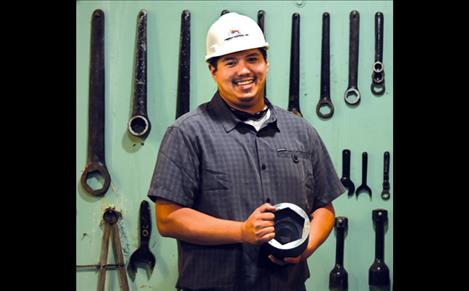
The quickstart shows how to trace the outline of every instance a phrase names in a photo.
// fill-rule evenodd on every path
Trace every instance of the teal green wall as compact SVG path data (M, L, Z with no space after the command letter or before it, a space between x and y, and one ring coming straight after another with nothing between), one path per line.
M267 95L274 104L286 109L288 100L291 29L291 16L295 11L301 14L301 53L300 86L301 108L304 117L317 129L327 146L340 178L342 169L341 153L345 147L352 151L351 177L357 187L361 182L361 152L368 151L368 185L374 190L371 202L366 194L351 198L345 194L334 201L337 216L346 216L349 220L349 230L345 242L344 264L349 276L349 290L368 290L368 269L374 258L374 232L371 216L372 209L383 208L388 210L389 224L385 238L385 261L390 269L393 282L393 147L393 1L78 1L76 8L76 89L76 208L76 264L98 263L102 236L101 216L105 208L113 206L122 211L123 218L119 223L125 262L138 245L138 218L139 204L146 196L161 140L166 129L174 120L176 104L180 18L182 10L189 9L191 14L191 109L210 99L216 88L204 61L206 31L224 8L250 16L256 20L258 10L265 10L265 35L271 46L268 52L270 68L267 84ZM96 198L87 194L80 185L80 177L86 162L90 32L91 13L98 8L105 12L106 80L106 117L105 121L106 161L112 180L110 189L104 197ZM132 81L134 60L136 18L140 9L148 10L148 114L153 127L143 145L130 139L127 132L127 125L131 112ZM135 283L129 279L130 290L174 290L177 274L177 257L176 240L159 236L153 218L153 228L150 246L157 260L152 277L148 280L143 269L139 269ZM322 13L328 11L331 17L331 97L336 110L331 120L320 120L314 111L319 97ZM348 82L349 14L352 9L360 11L360 35L358 87L362 94L362 101L357 108L348 107L342 98ZM328 290L328 278L335 261L335 234L331 233L328 239L308 260L312 276L306 283L309 290ZM374 59L374 15L378 10L384 13L384 63L386 75L386 93L379 98L370 93L371 70ZM385 201L380 198L384 150L391 152L391 200ZM97 272L76 272L76 286L79 291L96 290ZM119 290L116 271L107 271L107 290ZM108 262L114 262L112 252Z

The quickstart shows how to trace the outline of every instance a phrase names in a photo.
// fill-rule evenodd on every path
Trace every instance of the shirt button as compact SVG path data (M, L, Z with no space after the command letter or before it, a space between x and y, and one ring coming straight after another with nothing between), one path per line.
M294 163L298 163L299 161L298 156L296 155L293 156L293 161Z
M266 169L266 165L264 164L262 164L261 169L264 170Z

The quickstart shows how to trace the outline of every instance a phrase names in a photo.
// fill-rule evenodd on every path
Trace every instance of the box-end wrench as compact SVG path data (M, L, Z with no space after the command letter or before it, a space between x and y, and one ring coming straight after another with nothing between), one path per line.
M382 12L377 12L375 15L375 61L372 67L373 70L372 75L372 79L371 90L374 95L380 96L384 94L385 90L384 74L383 55L383 40L384 36L383 32L384 22L384 17Z
M331 101L330 94L330 16L328 12L324 12L322 16L322 38L321 61L321 72L320 95L319 102L317 103L316 110L317 115L321 118L327 119L332 117L334 112L334 107Z
M176 119L182 115L188 112L190 108L190 53L191 49L190 44L191 37L190 32L190 26L191 16L189 10L183 10L181 14L180 41L179 59L178 80L177 96L176 115Z
M106 266L109 249L109 242L110 236L112 236L112 240L116 264L121 267L117 267L119 276L118 276L120 288L125 291L129 291L127 277L124 265L124 261L118 226L117 222L121 214L113 208L107 208L103 214L104 228L101 248L99 266ZM106 268L100 268L98 275L97 291L104 291L106 276Z
M137 17L136 45L134 87L132 115L128 123L128 130L130 134L136 137L144 138L150 133L151 125L147 113L147 10L140 10Z
M300 57L300 39L299 41L300 33L300 17L299 13L293 13L292 18L292 29L291 48L290 71L289 95L288 110L294 114L302 117L302 114L300 110L299 89L299 77L300 65L299 61Z
M329 291L342 290L348 290L348 274L344 267L343 259L344 255L344 242L348 227L348 218L341 216L335 217L335 219L336 243L336 260L334 268L331 271L329 277Z
M356 105L360 104L361 96L357 86L358 76L359 45L359 12L355 10L351 11L349 18L350 19L349 48L349 70L348 87L344 95L345 102L350 105Z
M85 191L94 196L101 196L106 193L110 185L111 180L110 175L106 167L104 151L105 145L105 89L104 46L104 39L105 19L103 10L97 9L92 13L91 32L90 67L89 88L88 137L87 160L86 165L80 180L81 184ZM94 177L102 185L94 186L90 186L89 183Z

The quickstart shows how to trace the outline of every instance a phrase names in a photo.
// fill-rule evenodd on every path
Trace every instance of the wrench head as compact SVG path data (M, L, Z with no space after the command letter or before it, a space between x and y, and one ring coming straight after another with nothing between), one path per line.
M355 186L353 182L347 177L343 177L340 179L344 187L346 187L348 190L348 196L353 196L353 195L355 191Z
M370 187L368 185L364 184L360 185L356 190L356 195L358 198L359 194L366 193L369 195L370 199L371 199L372 195L372 191Z
M127 268L128 273L133 282L137 272L137 268L145 268L149 280L151 276L156 263L156 260L154 256L148 248L144 248L140 247L131 255Z

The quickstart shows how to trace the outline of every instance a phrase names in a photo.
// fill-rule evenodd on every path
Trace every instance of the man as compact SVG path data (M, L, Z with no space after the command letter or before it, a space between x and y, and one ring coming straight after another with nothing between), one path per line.
M264 96L265 81L269 66L265 52L268 46L260 27L250 18L234 13L227 13L219 18L208 30L206 60L209 64L209 69L218 89L210 102L200 105L197 109L182 116L168 129L161 144L148 196L156 203L156 217L158 229L161 235L176 238L178 243L179 276L176 287L185 290L295 290L306 290L304 282L310 276L306 260L327 238L333 226L335 216L332 200L344 192L325 147L317 133L305 120L271 104ZM284 202L295 203L311 216L310 234L307 248L301 256L279 259L266 252L262 245L275 237L274 219L275 205Z

